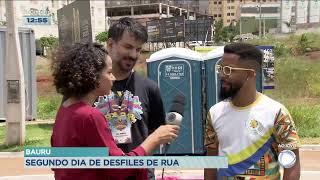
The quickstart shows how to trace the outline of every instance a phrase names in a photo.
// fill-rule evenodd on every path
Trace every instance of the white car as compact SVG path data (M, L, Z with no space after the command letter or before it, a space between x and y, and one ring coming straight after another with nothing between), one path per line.
M187 44L189 44L189 46L194 46L192 47L201 46L202 45L202 41L191 41Z

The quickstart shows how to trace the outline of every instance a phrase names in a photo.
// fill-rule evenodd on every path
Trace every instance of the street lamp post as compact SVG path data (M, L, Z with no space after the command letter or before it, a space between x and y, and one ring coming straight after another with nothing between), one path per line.
M242 8L241 1L240 3L240 11L239 15L240 13L239 18L239 35L241 38L242 30L242 21L241 20Z
M261 9L261 2L262 4L261 0L259 2L259 37L261 40L261 25L262 27L261 22L262 17L261 14L262 16Z

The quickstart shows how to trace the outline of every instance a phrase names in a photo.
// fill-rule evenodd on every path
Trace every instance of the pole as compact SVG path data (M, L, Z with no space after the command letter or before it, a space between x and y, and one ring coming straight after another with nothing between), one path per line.
M23 69L19 38L18 31L16 24L15 1L10 1L5 1L6 5L6 19L7 23L6 42L6 49L5 68L6 72L5 74L7 97L6 104L6 145L23 145L25 140L25 121L26 117L25 106L25 85Z
M169 18L170 12L170 6L169 5L170 1L168 0L167 3L167 18Z
M241 16L239 22L240 23L239 28L240 29L239 32L240 37L242 33L242 25Z
M261 2L262 4L261 0L259 2L259 37L261 40L261 25L262 27L261 22Z
M189 2L187 5L187 20L189 20L189 14L190 16L189 12L190 14L189 9Z
M241 1L240 4L240 12L239 25L239 34L241 38L242 30L242 21L241 20L242 8Z
M265 32L266 34L265 29L265 16L263 16L263 36L265 39Z

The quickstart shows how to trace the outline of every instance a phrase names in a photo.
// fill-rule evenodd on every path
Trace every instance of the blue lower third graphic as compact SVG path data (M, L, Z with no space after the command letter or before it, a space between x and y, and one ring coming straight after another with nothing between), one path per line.
M227 168L227 158L220 156L162 156L110 156L106 157L24 157L24 167L27 168L162 168L175 169L179 168L184 169L192 169L215 168Z
M192 169L215 168L228 168L228 162L227 157L221 156L108 156L108 148L79 148L71 147L55 148L46 147L42 148L36 147L38 148L25 148L24 155L24 167L27 168L162 168L175 169L179 168L184 169Z

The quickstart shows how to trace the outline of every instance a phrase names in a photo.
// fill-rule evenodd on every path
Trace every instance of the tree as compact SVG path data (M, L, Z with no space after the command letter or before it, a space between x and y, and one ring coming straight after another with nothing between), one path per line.
M99 43L105 43L107 40L108 36L108 32L106 31L102 32L100 32L100 33L96 35L95 40Z
M0 21L0 26L6 26L7 24L7 22L5 21Z
M222 33L223 25L223 21L221 20L217 22L214 24L214 35L213 39L214 37L214 42L216 43L220 43L223 39L223 34L222 36L223 32Z
M236 30L235 26L229 25L231 26L227 26L222 29L222 33L223 41L226 42L232 42L233 40L236 35Z
M48 54L52 52L53 50L57 48L58 44L58 38L51 35L48 37L41 37L39 40L41 48L42 47L46 54Z
M55 48L58 46L58 38L51 35L48 37L41 37L40 40L40 45L44 48L54 49Z

